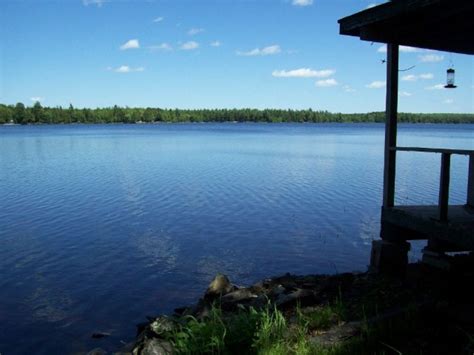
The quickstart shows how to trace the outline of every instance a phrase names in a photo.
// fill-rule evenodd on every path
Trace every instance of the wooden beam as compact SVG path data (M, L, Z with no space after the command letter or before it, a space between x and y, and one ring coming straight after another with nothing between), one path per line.
M426 8L439 7L441 0L425 0L421 1L417 0L403 0L405 1L391 2L387 2L378 6L367 9L340 19L337 21L340 25L340 33L346 35L358 35L358 31L362 27L389 20L395 17L399 17L406 16L406 14L415 13L422 11L426 11ZM468 0L449 0L452 2L466 1Z
M444 240L459 246L463 250L474 250L474 236L472 232L472 226L474 222L474 215L463 205L449 205L449 223L439 221L439 210L437 205L431 206L397 206L392 208L382 209L382 223L389 223L406 229L410 229L416 232L424 234L426 239L434 238Z
M397 44L387 44L387 77L386 100L385 144L384 157L384 179L383 202L383 207L394 207L396 165L396 151L391 148L396 147L397 135L397 116L398 94L398 86L399 48Z
M467 205L474 208L474 155L470 155L469 160L468 184L467 195Z
M474 150L455 149L435 148L412 147L401 147L399 146L391 149L398 151L417 152L438 153L445 153L461 155L467 155L474 156Z
M340 34L354 36L366 41L386 43L395 43L402 45L469 54L474 54L474 43L471 38L474 30L474 1L470 0L400 0L387 2L383 4L346 17L339 20L340 28Z
M447 153L443 153L441 157L441 169L440 180L439 201L438 205L439 211L439 217L440 221L448 221L448 211L449 195L450 173L450 162L451 154Z
M388 33L386 27L376 26L370 26L361 28L358 35L360 39L366 41L384 43L388 42L397 43L401 45L435 50L444 51L467 54L474 54L474 46L471 41L467 41L464 37L457 38L456 33L472 33L474 25L470 25L468 29L461 28L457 31L451 31L448 33L439 33L435 31L430 31L428 34L423 32L400 33L399 31Z

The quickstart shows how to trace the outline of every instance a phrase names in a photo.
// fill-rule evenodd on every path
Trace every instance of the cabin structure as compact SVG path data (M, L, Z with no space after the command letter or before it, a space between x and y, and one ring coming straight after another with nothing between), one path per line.
M445 268L450 268L449 258L446 253L452 251L474 251L474 150L438 149L419 147L397 147L397 120L399 65L399 45L474 55L474 0L393 0L365 10L339 20L340 34L358 37L363 41L387 43L386 117L385 132L383 190L383 203L381 217L381 240L374 241L372 246L371 267L379 271L403 271L408 261L407 254L410 247L409 240L422 239L429 240L423 252L423 261ZM397 154L410 154L410 152L420 152L440 155L440 181L438 206L407 206L395 205L396 160ZM468 177L466 205L449 205L450 163L452 155L468 155Z

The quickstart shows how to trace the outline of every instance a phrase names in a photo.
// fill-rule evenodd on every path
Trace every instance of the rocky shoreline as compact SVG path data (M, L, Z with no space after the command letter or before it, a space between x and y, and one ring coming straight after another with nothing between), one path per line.
M136 341L113 354L149 355L187 353L176 348L176 334L180 334L190 320L196 325L203 324L214 316L213 312L217 308L223 321L243 312L273 309L284 317L288 331L293 331L305 318L305 342L313 349L329 349L327 353L354 353L341 351L330 351L330 349L346 349L345 344L368 344L382 351L392 352L400 346L408 345L408 352L414 350L426 353L457 353L463 349L472 350L474 346L471 338L462 334L474 335L474 318L473 293L467 286L473 279L472 272L452 274L432 269L424 265L418 264L411 266L405 278L392 278L368 273L328 275L315 275L297 276L288 274L266 279L247 287L238 286L232 283L227 276L218 273L200 300L194 305L176 309L174 314L150 318L147 322L139 325ZM410 332L415 332L410 339L406 339L404 324L410 322ZM87 355L108 354L100 349L95 349ZM386 324L390 324L390 334L378 331L385 328ZM374 331L368 332L368 328L377 330L380 338L374 338ZM400 337L405 340L405 345L395 344ZM231 351L212 351L212 353L235 353ZM436 333L445 332L442 338L436 338ZM314 350L305 353L321 353ZM461 332L452 331L459 328ZM208 353L203 350L197 353Z
M335 276L296 276L289 274L278 277L266 279L248 287L240 287L232 284L227 276L218 273L210 284L204 295L196 305L176 309L172 317L164 316L158 317L148 323L139 326L139 334L131 354L141 354L145 355L158 354L173 354L173 346L159 336L166 332L172 330L176 325L176 319L185 316L191 316L201 320L207 318L216 301L224 312L234 312L241 307L260 309L271 303L281 310L290 310L298 305L303 308L320 303L322 304L328 301L331 295L336 295L342 285L345 289L348 284L353 282L357 276L353 274L343 274Z

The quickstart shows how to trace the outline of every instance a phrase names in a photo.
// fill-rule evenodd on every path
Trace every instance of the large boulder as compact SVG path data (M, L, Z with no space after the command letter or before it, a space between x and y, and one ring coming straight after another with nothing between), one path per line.
M211 301L220 297L235 290L237 287L232 284L227 276L219 273L215 277L209 285L203 298L207 301Z
M146 341L142 348L135 348L132 355L169 355L173 354L173 349L170 343L166 341L157 338L153 338Z

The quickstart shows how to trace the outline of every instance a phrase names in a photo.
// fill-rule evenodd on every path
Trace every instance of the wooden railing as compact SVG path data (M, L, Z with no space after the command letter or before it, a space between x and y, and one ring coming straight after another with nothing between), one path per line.
M415 147L391 147L390 150L395 151L421 152L432 153L437 153L441 154L441 161L440 182L438 206L438 216L441 221L448 221L449 194L450 176L450 169L451 155L455 154L460 155L468 155L469 157L467 196L466 202L467 206L474 207L474 150L448 149L425 148Z

